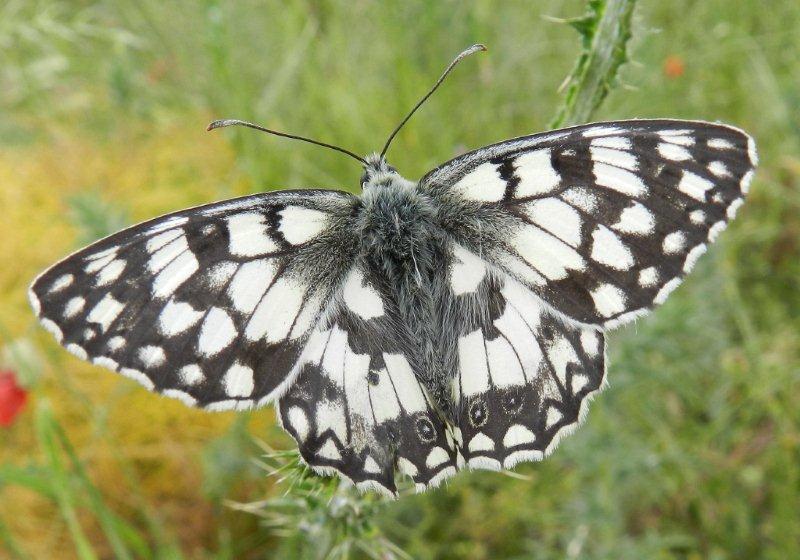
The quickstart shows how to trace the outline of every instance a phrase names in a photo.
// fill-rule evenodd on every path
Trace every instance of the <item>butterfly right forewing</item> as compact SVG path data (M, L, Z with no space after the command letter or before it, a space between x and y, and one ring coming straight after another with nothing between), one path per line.
M691 121L647 120L592 124L510 140L465 154L428 173L420 182L420 189L447 208L445 229L464 245L527 286L552 309L577 322L609 328L626 322L663 302L735 214L747 192L757 159L753 140L743 132L730 126Z

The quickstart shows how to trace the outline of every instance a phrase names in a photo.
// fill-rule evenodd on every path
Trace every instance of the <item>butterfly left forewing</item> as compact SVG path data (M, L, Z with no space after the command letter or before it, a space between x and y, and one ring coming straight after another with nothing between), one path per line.
M419 188L446 208L444 228L466 246L523 283L555 310L574 321L609 328L626 322L664 301L736 212L746 195L756 162L753 140L740 130L723 125L688 121L655 120L651 121L624 121L587 125L512 140L477 150L448 162L422 178Z
M341 224L351 213L353 197L344 193L322 191L286 192L253 196L192 209L146 222L108 237L68 257L39 276L30 288L30 300L42 323L73 354L133 378L150 389L194 405L216 409L249 408L272 400L293 378L296 359L338 281L339 271L352 256L353 243Z

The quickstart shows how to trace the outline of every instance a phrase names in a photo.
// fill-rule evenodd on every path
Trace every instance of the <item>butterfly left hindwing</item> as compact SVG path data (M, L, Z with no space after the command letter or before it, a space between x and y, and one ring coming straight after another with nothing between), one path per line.
M371 488L392 494L396 492L395 473L409 476L420 490L434 485L456 472L456 453L451 426L443 419L412 365L416 345L405 331L393 296L359 264L351 271L332 310L314 332L300 361L297 381L279 401L279 412L282 424L298 443L303 459L314 468L323 472L336 472L363 488Z

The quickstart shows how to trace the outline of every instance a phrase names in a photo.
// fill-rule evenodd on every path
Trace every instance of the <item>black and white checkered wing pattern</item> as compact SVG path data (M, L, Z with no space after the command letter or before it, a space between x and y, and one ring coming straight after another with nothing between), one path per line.
M468 468L497 470L510 468L520 462L540 460L555 448L561 438L571 432L583 418L591 396L603 387L605 373L603 332L594 327L578 325L559 318L527 288L503 272L492 267L462 247L455 246L453 263L449 271L449 282L454 300L452 306L457 333L458 364L452 392L456 401L456 432L461 454Z
M279 395L296 375L295 364L337 282L338 269L353 259L353 243L340 227L352 211L354 196L345 193L326 191L286 191L242 198L187 210L137 225L104 239L68 257L39 276L30 289L30 301L43 325L74 355L128 376L150 389L194 405L218 410L259 406Z
M757 160L753 139L734 127L701 122L662 120L642 120L593 124L511 140L465 154L435 169L421 179L419 187L453 212L444 215L445 227L462 244L523 283L550 306L577 322L609 328L626 322L663 302L736 212L745 197Z
M361 265L357 265L349 274L332 310L312 334L299 365L300 371L296 381L279 402L279 413L283 426L297 442L303 459L316 470L325 473L336 473L360 486L395 495L397 473L411 478L419 491L434 485L456 472L456 454L451 427L442 419L427 391L415 373L414 353L418 354L419 341L414 342L399 318L398 310L390 291L382 284L380 275L366 273Z

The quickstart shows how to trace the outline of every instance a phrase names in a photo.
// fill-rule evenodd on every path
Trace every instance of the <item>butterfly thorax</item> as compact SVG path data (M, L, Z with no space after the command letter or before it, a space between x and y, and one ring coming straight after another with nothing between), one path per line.
M445 240L437 219L438 211L432 200L417 189L415 183L405 179L392 169L367 169L362 200L363 204L358 220L361 256L366 266L382 284L384 293L389 294L404 324L401 336L416 375L426 386L444 412L450 408L447 398L451 374L442 357L442 329L441 306L443 285L442 274L446 256Z

